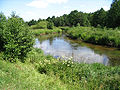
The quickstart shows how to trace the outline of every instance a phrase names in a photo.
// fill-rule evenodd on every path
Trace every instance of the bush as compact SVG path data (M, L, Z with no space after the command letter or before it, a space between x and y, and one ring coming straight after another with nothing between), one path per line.
M54 23L52 22L48 22L47 27L49 29L53 29L54 27Z
M4 52L4 59L9 60L11 62L16 62L17 59L19 59L23 61L24 61L24 56L25 58L27 54L30 50L31 52L32 46L33 48L34 41L33 37L31 33L28 29L24 22L21 18L17 18L13 17L11 18L9 18L6 24L6 27L4 29L3 36L4 42L4 46L3 46L5 51Z
M6 19L6 17L2 14L4 13L0 13L0 50L3 50L3 46L4 42L3 38L2 34L3 36L3 31L5 27Z
M30 27L33 29L46 29L47 27L47 23L49 22L45 21L41 21L37 24Z

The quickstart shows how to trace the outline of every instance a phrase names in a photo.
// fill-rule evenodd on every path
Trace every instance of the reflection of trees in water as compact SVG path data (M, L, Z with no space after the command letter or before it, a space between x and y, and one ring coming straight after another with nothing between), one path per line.
M49 40L50 45L52 45L54 38L55 37L51 37L47 40Z
M60 37L62 35L56 34L52 34L50 35L37 36L37 37L40 42L41 45L45 40L49 40L51 46L55 37Z
M109 56L109 64L113 66L117 66L120 65L120 56L115 57L117 56Z
M48 40L52 41L54 37L55 36L51 36L46 35L42 36L37 37L40 42L41 45L42 43L43 42L46 40Z
M73 48L71 52L70 51L70 55L67 56L72 56L74 60L75 59L78 59L76 58L80 59L82 57L78 57L77 52L75 55L74 50L78 50L80 46L81 47L85 47L91 49L93 52L94 50L94 53L101 55L107 55L108 59L109 57L109 63L108 61L109 65L117 66L115 65L120 65L120 58L119 54L120 56L120 51L119 50L115 50L114 48L114 50L100 46L90 44L84 43L80 41L80 42L76 40L71 40L66 37L62 36L61 38L59 35L44 35L46 36L41 36L37 37L40 42L41 45L44 41L48 40L50 45L54 44L53 43L53 41L55 38L59 38L58 37L62 39L66 42L68 42L71 47L72 48Z
M120 50L115 49L113 50L112 48L108 48L103 46L104 47L97 45L99 46L90 44L75 40L70 40L72 39L65 38L66 40L65 41L69 42L72 48L76 49L81 46L81 47L85 47L84 46L89 48L95 52L97 54L102 55L106 55L108 57L109 61L109 65L114 65L112 66L120 65ZM76 42L76 46L75 44Z

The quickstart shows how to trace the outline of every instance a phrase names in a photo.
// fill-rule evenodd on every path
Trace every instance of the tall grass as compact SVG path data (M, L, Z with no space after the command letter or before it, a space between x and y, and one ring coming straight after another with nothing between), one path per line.
M96 90L94 89L99 90L115 90L120 89L120 66L119 68L117 67L108 67L107 65L107 67L101 64L82 64L74 63L71 61L60 61L62 62L58 62L53 64L46 64L44 67L40 67L39 69L40 73L44 73L48 75L53 76L53 75L58 78L63 82L68 85L67 88L73 90Z
M90 27L73 27L71 28L67 28L66 33L67 31L67 36L68 36L73 39L78 39L86 42L95 44L104 45L112 47L116 47L120 48L120 30L118 29L113 29L115 30L111 29L109 29L103 28L105 29Z
M13 63L7 62L2 60L2 58L0 58L0 90L67 90L66 86L63 82L58 79L45 74L40 74L38 70L37 69L37 65L38 65L40 64L35 62L39 62L37 60L44 61L42 60L48 57L43 56L42 52L38 51L38 52L33 50L32 52L29 52L34 55L31 55L29 54L30 57L29 58L25 58L27 59L26 63L22 63L19 61L15 63ZM29 60L33 60L31 61L29 63ZM39 54L39 58L38 56ZM36 61L34 61L35 59ZM34 65L33 63L34 62Z

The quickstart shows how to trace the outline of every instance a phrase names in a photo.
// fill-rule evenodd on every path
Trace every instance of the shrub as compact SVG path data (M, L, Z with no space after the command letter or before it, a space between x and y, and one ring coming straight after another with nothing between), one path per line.
M54 23L52 22L48 22L47 27L49 29L53 29L54 27Z
M17 18L14 17L10 18L9 18L6 24L6 25L5 29L3 33L4 43L4 57L5 59L10 61L11 62L16 62L17 59L19 59L23 61L24 61L24 56L25 58L27 54L30 50L31 52L32 46L33 48L34 41L33 37L30 31L29 29L28 31L28 29L24 22L21 18Z
M6 19L6 17L2 14L4 13L0 13L0 50L4 49L3 48L4 40L3 41L3 37L2 34L3 36L3 31L5 27Z
M47 27L47 21L41 21L37 24L30 27L33 29L46 29Z

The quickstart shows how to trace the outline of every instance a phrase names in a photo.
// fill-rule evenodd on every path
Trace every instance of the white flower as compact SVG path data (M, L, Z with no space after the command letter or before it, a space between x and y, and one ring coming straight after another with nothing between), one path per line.
M67 66L69 67L71 65L68 64Z

